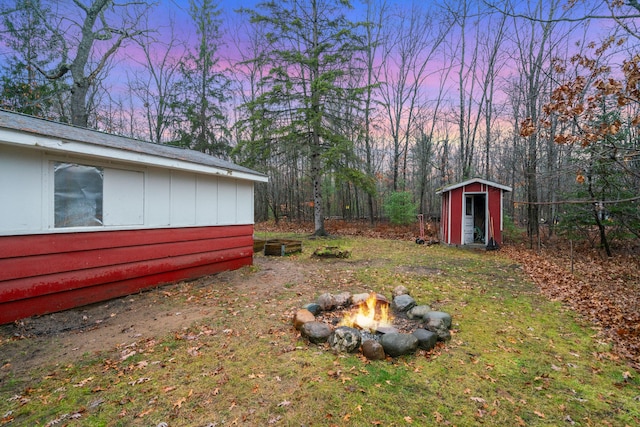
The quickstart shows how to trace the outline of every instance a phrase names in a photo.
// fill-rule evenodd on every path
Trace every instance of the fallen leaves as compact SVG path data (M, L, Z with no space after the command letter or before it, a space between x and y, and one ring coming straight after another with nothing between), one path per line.
M181 405L186 402L186 397L183 397L177 400L177 401L173 403L173 409L179 409L183 406Z
M533 413L539 417L543 419L546 418L544 414L544 413L541 412L537 410L534 410Z
M73 385L73 387L77 387L76 388L85 386L85 385L93 380L93 377L89 377L87 378L82 380L76 384Z
M135 380L128 382L129 385L133 386L145 383L151 381L151 378L147 377L142 377Z
M145 410L135 415L137 416L134 417L139 418L143 418L147 415L153 412L154 410L154 408L149 408Z
M603 259L594 251L574 250L574 276L570 271L571 260L568 251L552 250L538 252L520 247L506 245L503 250L509 257L518 262L545 295L552 300L561 301L572 309L588 318L597 325L602 326L601 332L614 344L617 355L630 361L635 369L640 369L640 294L637 290L640 283L640 258L626 255L618 255L608 259Z

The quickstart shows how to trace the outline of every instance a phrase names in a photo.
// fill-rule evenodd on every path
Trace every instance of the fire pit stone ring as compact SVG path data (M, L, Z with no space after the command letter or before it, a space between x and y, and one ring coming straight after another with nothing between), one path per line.
M414 353L419 349L428 351L434 348L438 341L448 341L451 337L452 316L446 312L433 310L427 305L417 305L416 301L408 294L408 290L396 288L392 303L383 295L374 292L352 295L346 291L339 294L322 293L315 302L306 304L294 314L293 323L302 336L312 343L326 346L339 353L350 353L359 351L370 360L377 360L387 357L396 357Z

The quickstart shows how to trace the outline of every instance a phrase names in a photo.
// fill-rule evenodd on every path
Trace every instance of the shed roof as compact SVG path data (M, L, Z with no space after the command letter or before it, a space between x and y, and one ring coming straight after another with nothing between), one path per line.
M0 143L43 147L52 151L79 154L149 165L207 173L224 174L238 178L264 182L268 180L266 175L219 158L200 152L179 147L154 143L43 119L0 109ZM5 134L7 130L18 132L36 137L14 139Z
M446 192L471 184L475 183L479 183L494 187L502 190L507 192L511 192L512 188L508 186L503 185L490 181L480 178L474 178L458 183L449 185L442 188L437 191L436 190L436 194L440 194Z

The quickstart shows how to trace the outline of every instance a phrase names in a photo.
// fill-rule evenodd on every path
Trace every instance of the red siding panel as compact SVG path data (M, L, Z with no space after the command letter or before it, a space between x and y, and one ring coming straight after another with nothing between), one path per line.
M35 277L49 274L74 271L114 265L116 266L137 261L145 261L201 253L207 253L224 249L252 245L253 241L252 236L242 236L182 242L167 242L159 244L151 244L126 247L105 247L91 250L62 252L16 258L0 259L0 281L18 278ZM144 250L139 249L143 246Z
M0 237L0 259L14 257L61 252L81 251L109 247L123 247L145 245L156 243L187 241L235 236L252 235L253 231L253 225L236 225L234 226L198 227L113 231L86 232L14 236Z
M147 289L181 280L200 277L217 272L236 269L252 263L252 257L248 258L231 260L215 265L214 269L209 266L198 268L186 269L117 282L108 286L83 288L49 295L45 295L5 304L0 303L0 324L10 323L14 320L34 315L43 314L64 310L114 298L135 293L143 289Z
M450 197L451 221L450 225L451 231L451 240L449 243L453 245L458 245L462 244L462 226L463 192L463 188L462 187L454 189L450 193Z
M475 192L477 193L484 192L483 185L483 184L475 182L474 182L461 187L461 191L464 192Z
M449 203L450 195L448 191L442 194L441 216L440 219L441 231L440 240L448 244L450 243L448 238L449 222L449 210L450 208Z
M0 324L10 322L20 318L48 313L129 294L148 288L175 281L194 278L251 264L253 252L253 225L236 226L114 231L0 237Z
M493 226L493 237L496 243L502 244L501 231L500 227L501 225L501 218L502 214L501 209L501 196L502 192L499 188L489 187L487 195L488 199L489 212Z

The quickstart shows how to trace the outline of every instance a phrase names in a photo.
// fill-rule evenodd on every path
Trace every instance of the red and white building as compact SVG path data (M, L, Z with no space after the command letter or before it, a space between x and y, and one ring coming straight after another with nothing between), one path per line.
M465 245L478 244L489 245L491 237L497 245L502 244L503 218L503 204L504 193L512 191L511 187L506 186L478 178L474 178L463 182L447 186L439 190L436 194L441 194L442 200L440 230L440 236L441 242L451 245Z
M202 276L253 264L254 183L269 180L263 174L199 152L122 137L0 110L0 325L21 318L63 310L133 293L163 284Z

